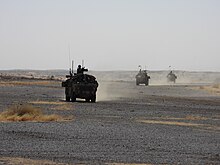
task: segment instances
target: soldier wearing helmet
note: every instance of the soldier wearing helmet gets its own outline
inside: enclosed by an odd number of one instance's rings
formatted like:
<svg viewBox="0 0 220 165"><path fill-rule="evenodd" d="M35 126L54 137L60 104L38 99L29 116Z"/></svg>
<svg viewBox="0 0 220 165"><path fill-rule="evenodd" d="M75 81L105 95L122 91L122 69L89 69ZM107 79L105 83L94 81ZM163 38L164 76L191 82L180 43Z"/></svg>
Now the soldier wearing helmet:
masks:
<svg viewBox="0 0 220 165"><path fill-rule="evenodd" d="M83 67L80 66L82 65L78 65L77 72L77 74L83 74L84 72L88 72L88 69L86 69Z"/></svg>
<svg viewBox="0 0 220 165"><path fill-rule="evenodd" d="M83 73L81 65L78 65L77 72L77 74Z"/></svg>

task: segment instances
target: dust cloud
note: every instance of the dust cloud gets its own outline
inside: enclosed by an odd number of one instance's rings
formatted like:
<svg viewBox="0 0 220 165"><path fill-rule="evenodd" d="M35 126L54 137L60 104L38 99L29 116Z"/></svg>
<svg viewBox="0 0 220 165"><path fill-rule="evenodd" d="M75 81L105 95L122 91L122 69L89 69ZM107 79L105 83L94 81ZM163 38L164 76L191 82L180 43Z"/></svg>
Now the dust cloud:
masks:
<svg viewBox="0 0 220 165"><path fill-rule="evenodd" d="M135 77L139 71L90 71L86 74L94 75L96 77L99 84L97 95L97 101L105 101L119 99L120 97L132 95L133 90L127 87L132 84L132 88L136 88ZM182 71L174 70L173 72L177 77L176 83L171 83L167 81L167 75L170 71L169 70L155 71L147 71L147 72L150 77L149 86L168 85L212 85L220 83L220 72L202 72ZM0 73L1 77L10 76L20 76L18 77L31 76L35 78L44 78L52 75L56 80L65 80L65 77L68 72L67 70L41 70L43 71L37 70L2 70ZM120 87L116 85L120 83ZM121 92L118 91L119 87Z"/></svg>
<svg viewBox="0 0 220 165"><path fill-rule="evenodd" d="M107 72L93 72L89 74L93 74L96 77L99 84L97 95L97 101L107 101L120 99L122 97L132 95L135 90L129 88L137 88L135 81L136 81L135 77L138 72L132 71L111 71ZM174 71L174 73L177 77L176 83L170 82L167 81L167 75L170 71L148 71L148 75L151 77L149 81L149 86L180 85L211 85L220 83L220 72L194 72L178 71Z"/></svg>
<svg viewBox="0 0 220 165"><path fill-rule="evenodd" d="M100 82L99 85L97 95L97 101L110 101L119 99L120 97L127 96L127 94L121 92L119 93L117 89L118 89L116 85L118 84L116 82L115 84L112 80L112 82Z"/></svg>
<svg viewBox="0 0 220 165"><path fill-rule="evenodd" d="M177 77L176 84L182 85L187 84L213 84L220 83L220 72L199 72L181 71L173 71L173 72ZM117 81L124 82L133 82L135 85L135 77L138 72L139 71L107 71L103 72L99 71L101 72L91 72L91 74L94 74L97 78L98 81L113 82ZM168 69L163 71L147 71L148 75L150 76L149 85L170 85L173 83L168 82L167 79L167 74L169 73Z"/></svg>

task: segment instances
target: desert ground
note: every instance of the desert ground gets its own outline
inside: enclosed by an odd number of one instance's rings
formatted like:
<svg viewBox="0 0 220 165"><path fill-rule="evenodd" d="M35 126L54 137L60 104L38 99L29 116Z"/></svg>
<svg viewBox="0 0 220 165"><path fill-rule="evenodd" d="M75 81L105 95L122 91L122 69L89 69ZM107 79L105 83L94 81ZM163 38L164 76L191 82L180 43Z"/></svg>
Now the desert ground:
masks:
<svg viewBox="0 0 220 165"><path fill-rule="evenodd" d="M51 121L20 121L0 119L0 164L33 164L37 165L42 164L104 164L108 165L131 164L220 164L220 77L220 73L204 72L205 73L186 72L176 71L178 77L177 84L167 83L165 78L167 71L155 72L148 72L151 77L149 86L142 85L138 86L135 85L135 76L136 72L89 72L97 77L99 84L96 103L89 103L79 99L75 102L65 102L64 88L61 87L61 81L65 79L65 71L14 71L1 71L0 86L0 114L12 106L29 104L42 110L44 114L51 115L57 115L61 117Z"/></svg>

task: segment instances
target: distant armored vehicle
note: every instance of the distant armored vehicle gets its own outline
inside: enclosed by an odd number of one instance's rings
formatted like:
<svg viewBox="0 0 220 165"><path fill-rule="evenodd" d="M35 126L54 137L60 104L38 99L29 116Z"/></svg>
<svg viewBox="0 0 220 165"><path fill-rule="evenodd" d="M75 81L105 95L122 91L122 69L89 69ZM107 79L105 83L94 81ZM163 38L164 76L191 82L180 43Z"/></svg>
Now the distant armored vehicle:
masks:
<svg viewBox="0 0 220 165"><path fill-rule="evenodd" d="M167 81L170 82L176 83L177 76L176 76L171 70L167 76Z"/></svg>
<svg viewBox="0 0 220 165"><path fill-rule="evenodd" d="M140 69L138 74L136 76L136 85L145 84L146 86L150 84L149 83L150 75L149 77L146 71L147 70L143 70L143 71Z"/></svg>
<svg viewBox="0 0 220 165"><path fill-rule="evenodd" d="M84 75L84 71L88 71L88 69L86 69L83 67L81 68L80 64L77 69L77 73L74 73L74 75L70 69L70 75L66 75L67 79L67 80L62 82L62 87L65 87L65 91L66 101L70 101L75 102L77 97L78 98L85 99L87 103L88 102L96 102L96 94L98 86L98 82L97 82L95 77L91 75L85 74Z"/></svg>

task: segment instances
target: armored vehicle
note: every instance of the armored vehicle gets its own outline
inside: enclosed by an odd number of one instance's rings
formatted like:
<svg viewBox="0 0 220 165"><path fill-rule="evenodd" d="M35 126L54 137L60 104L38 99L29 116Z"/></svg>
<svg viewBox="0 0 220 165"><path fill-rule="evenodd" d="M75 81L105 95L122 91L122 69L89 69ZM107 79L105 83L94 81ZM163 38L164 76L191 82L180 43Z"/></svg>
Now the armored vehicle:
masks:
<svg viewBox="0 0 220 165"><path fill-rule="evenodd" d="M149 77L146 71L147 70L143 70L143 71L140 69L138 74L136 76L136 85L145 84L146 86L150 84L149 83L150 75Z"/></svg>
<svg viewBox="0 0 220 165"><path fill-rule="evenodd" d="M176 76L171 70L167 76L167 81L170 82L176 83L177 76Z"/></svg>
<svg viewBox="0 0 220 165"><path fill-rule="evenodd" d="M88 71L88 69L83 68L85 67L80 68L80 72L79 69L79 65L76 73L73 74L71 70L69 75L66 75L67 80L62 82L62 87L65 87L65 91L66 101L70 101L75 102L77 97L78 98L85 99L87 103L88 102L96 102L96 94L98 86L98 82L97 82L95 77L91 75L87 74L84 74L84 71Z"/></svg>

